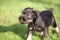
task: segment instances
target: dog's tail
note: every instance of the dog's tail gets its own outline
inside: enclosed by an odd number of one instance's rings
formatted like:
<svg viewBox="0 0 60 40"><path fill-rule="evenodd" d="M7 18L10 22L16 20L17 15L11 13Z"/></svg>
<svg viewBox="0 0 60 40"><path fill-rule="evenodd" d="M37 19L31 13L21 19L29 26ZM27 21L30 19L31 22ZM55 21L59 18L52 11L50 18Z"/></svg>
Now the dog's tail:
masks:
<svg viewBox="0 0 60 40"><path fill-rule="evenodd" d="M52 17L52 25L53 27L57 27L57 25L56 21L54 17Z"/></svg>
<svg viewBox="0 0 60 40"><path fill-rule="evenodd" d="M48 10L52 12L53 10L53 8L51 8Z"/></svg>

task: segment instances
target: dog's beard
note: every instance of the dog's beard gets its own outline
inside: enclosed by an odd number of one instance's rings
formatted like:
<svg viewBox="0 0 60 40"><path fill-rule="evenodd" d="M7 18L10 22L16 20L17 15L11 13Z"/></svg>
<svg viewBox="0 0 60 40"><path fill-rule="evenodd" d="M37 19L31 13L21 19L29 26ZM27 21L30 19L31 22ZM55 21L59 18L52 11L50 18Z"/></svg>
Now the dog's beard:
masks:
<svg viewBox="0 0 60 40"><path fill-rule="evenodd" d="M34 20L31 19L27 21L29 22L28 23L32 22Z"/></svg>
<svg viewBox="0 0 60 40"><path fill-rule="evenodd" d="M27 24L34 21L32 20L34 19L27 19L26 21L18 20L23 24Z"/></svg>

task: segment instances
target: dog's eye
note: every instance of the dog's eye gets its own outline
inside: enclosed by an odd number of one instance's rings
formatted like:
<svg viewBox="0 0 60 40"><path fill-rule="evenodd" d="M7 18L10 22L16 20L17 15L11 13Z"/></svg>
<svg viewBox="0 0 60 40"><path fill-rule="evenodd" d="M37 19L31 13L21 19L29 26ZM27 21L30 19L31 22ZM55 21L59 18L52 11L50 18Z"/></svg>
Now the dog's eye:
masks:
<svg viewBox="0 0 60 40"><path fill-rule="evenodd" d="M37 16L33 15L32 14L32 18L35 18Z"/></svg>
<svg viewBox="0 0 60 40"><path fill-rule="evenodd" d="M29 14L26 15L29 16Z"/></svg>
<svg viewBox="0 0 60 40"><path fill-rule="evenodd" d="M34 17L36 15L31 15Z"/></svg>

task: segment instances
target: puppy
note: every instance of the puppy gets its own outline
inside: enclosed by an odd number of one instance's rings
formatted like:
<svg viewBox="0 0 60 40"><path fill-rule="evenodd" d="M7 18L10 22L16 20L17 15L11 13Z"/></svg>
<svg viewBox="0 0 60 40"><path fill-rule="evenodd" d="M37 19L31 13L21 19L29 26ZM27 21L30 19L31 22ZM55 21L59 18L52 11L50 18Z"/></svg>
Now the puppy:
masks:
<svg viewBox="0 0 60 40"><path fill-rule="evenodd" d="M48 38L48 28L51 24L53 28L54 26L56 33L59 33L59 28L58 30L57 24L55 20L55 17L53 15L53 9L50 9L42 11L41 12L29 7L27 8L26 8L22 11L22 15L20 16L19 17L19 22L21 22L23 24L28 24L28 35L26 40L32 40L32 32L35 30L37 30L42 33L42 35L46 38Z"/></svg>

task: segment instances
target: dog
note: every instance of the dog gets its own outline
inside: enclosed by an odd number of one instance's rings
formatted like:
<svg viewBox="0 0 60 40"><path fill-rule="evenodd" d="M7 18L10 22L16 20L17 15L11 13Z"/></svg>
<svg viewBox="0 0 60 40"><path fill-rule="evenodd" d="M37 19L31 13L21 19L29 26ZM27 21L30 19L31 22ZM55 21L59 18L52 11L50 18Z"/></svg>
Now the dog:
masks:
<svg viewBox="0 0 60 40"><path fill-rule="evenodd" d="M54 26L54 28L57 34L58 32L59 34L59 27L58 29L57 24L54 16L53 15L53 9L51 8L43 11L39 11L33 8L28 7L26 8L22 11L22 15L20 16L19 17L19 22L21 22L23 24L28 24L28 34L26 35L28 35L26 40L32 40L32 33L34 30L38 30L38 31L42 33L40 34L42 34L44 38L48 38L49 36L48 32L48 28L51 24L53 28Z"/></svg>

